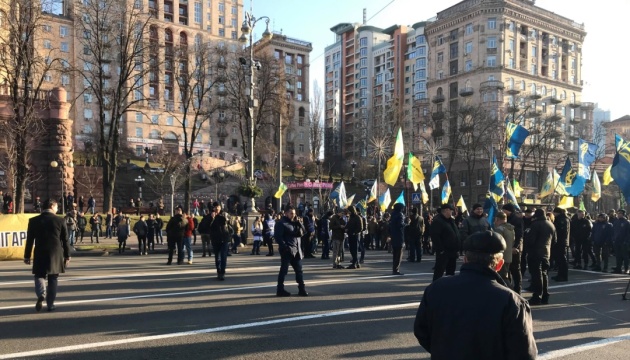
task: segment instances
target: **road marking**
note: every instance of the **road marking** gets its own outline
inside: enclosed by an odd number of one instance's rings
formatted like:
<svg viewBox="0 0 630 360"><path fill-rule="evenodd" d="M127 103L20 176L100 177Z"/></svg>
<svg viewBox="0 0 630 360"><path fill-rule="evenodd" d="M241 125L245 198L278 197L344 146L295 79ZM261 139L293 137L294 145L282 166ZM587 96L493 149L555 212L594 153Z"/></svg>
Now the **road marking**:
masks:
<svg viewBox="0 0 630 360"><path fill-rule="evenodd" d="M418 307L419 302L412 302L404 304L376 306L350 309L332 312L319 313L315 314L264 321L210 328L198 330L132 338L68 346L46 349L15 353L0 355L0 359L9 359L62 353L66 352L104 347L151 341L203 334L229 331L285 323L324 318L354 314L369 312L384 311Z"/></svg>
<svg viewBox="0 0 630 360"><path fill-rule="evenodd" d="M119 297L78 300L62 302L56 302L56 305L79 304L114 301L140 299L190 295L224 292L270 288L274 288L278 285L274 282L269 284L252 286L245 286L229 288L213 289L167 293L160 293ZM368 280L392 278L404 278L410 276L432 276L434 273L414 273L410 274L406 274L402 277L398 275L386 275L362 277L353 277L349 278L312 281L307 282L307 286L322 285ZM0 307L0 311L27 308L31 308L32 304L20 305Z"/></svg>
<svg viewBox="0 0 630 360"><path fill-rule="evenodd" d="M540 355L536 358L539 360L548 360L570 355L602 347L624 341L630 340L630 333L626 333L618 336L607 338L592 342L563 349L551 351Z"/></svg>

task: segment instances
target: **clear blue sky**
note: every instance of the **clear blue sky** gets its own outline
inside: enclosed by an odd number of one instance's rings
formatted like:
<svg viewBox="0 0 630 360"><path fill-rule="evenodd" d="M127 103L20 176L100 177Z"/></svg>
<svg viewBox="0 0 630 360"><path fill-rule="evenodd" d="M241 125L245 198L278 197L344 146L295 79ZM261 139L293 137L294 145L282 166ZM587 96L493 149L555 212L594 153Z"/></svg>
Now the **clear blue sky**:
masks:
<svg viewBox="0 0 630 360"><path fill-rule="evenodd" d="M265 15L271 18L274 31L281 32L288 36L311 42L313 46L311 57L311 82L317 81L319 86L323 88L324 69L323 58L325 47L333 43L335 38L330 28L338 23L347 22L362 22L363 8L367 8L367 17L369 25L385 28L395 24L404 25L411 25L435 16L437 12L460 2L456 0L427 1L423 0L254 0L253 14L258 17ZM583 50L583 79L585 83L582 102L598 102L601 108L611 110L613 120L630 113L629 89L630 85L630 72L627 67L630 62L630 46L628 42L627 16L630 12L630 0L591 1L581 0L537 0L536 5L571 19L579 23L585 23L587 34ZM244 6L249 12L250 0L245 0ZM261 25L255 32L259 35L265 29Z"/></svg>

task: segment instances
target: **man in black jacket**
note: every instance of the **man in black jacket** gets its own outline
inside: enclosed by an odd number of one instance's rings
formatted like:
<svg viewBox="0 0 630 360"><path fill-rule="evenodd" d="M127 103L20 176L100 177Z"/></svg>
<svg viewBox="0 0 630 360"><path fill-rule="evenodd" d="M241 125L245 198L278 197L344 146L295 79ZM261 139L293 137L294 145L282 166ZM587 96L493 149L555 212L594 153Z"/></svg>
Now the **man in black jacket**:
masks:
<svg viewBox="0 0 630 360"><path fill-rule="evenodd" d="M419 306L414 326L414 334L420 343L431 355L432 359L491 359L495 360L512 359L536 359L537 349L533 333L531 310L525 300L519 295L509 289L497 272L503 266L503 252L506 248L506 243L502 236L492 231L474 233L464 241L465 258L459 275L442 279L433 283L426 288ZM476 295L465 296L472 293Z"/></svg>
<svg viewBox="0 0 630 360"><path fill-rule="evenodd" d="M58 278L59 274L64 272L70 260L67 228L63 219L55 215L58 210L58 203L53 199L48 199L44 204L44 211L39 215L29 220L24 256L24 263L30 265L34 246L33 266L32 271L35 278L35 290L38 298L36 304L36 311L41 311L43 300L46 300L48 311L55 311L54 301L56 297ZM48 289L44 282L48 279Z"/></svg>
<svg viewBox="0 0 630 360"><path fill-rule="evenodd" d="M284 215L280 220L275 223L274 230L275 239L278 244L278 250L281 256L281 264L278 276L277 290L276 295L280 297L286 297L292 294L284 289L284 281L287 274L289 264L293 267L298 285L299 291L298 295L303 296L308 296L305 287L301 260L303 257L301 246L301 238L305 232L304 226L298 219L294 208L290 205L285 208Z"/></svg>
<svg viewBox="0 0 630 360"><path fill-rule="evenodd" d="M502 206L502 210L507 216L507 222L514 226L515 237L513 246L512 247L512 261L509 265L509 271L513 280L514 291L520 294L522 290L521 256L521 252L523 251L523 229L524 227L522 215L517 213L514 205L509 203Z"/></svg>
<svg viewBox="0 0 630 360"><path fill-rule="evenodd" d="M222 281L225 279L225 274L227 262L227 259L231 237L234 230L230 231L230 222L228 217L222 210L222 205L218 202L214 202L212 205L212 212L210 216L211 221L209 229L210 234L210 238L215 256L215 265L217 272L217 278Z"/></svg>
<svg viewBox="0 0 630 360"><path fill-rule="evenodd" d="M405 235L405 239L409 246L409 256L408 261L413 262L421 262L422 256L422 239L424 231L424 219L418 214L418 210L416 207L412 207L411 211L411 215L409 217L409 223L406 228Z"/></svg>
<svg viewBox="0 0 630 360"><path fill-rule="evenodd" d="M177 207L175 210L175 214L169 221L166 226L167 242L169 251L167 265L171 265L175 248L177 248L177 265L182 265L184 257L183 248L183 239L186 227L187 227L188 223L183 217L183 212L181 207Z"/></svg>
<svg viewBox="0 0 630 360"><path fill-rule="evenodd" d="M443 204L440 208L440 214L436 215L431 223L430 234L436 259L433 281L441 278L446 272L446 275L454 275L456 267L456 261L458 257L459 245L459 233L458 228L453 217L454 207L450 204Z"/></svg>
<svg viewBox="0 0 630 360"><path fill-rule="evenodd" d="M569 245L570 232L569 219L566 214L566 210L562 208L557 207L553 210L554 218L554 225L556 230L557 242L553 246L551 253L558 268L558 275L552 278L552 279L559 282L564 282L568 281L568 268L569 268L567 256L567 249Z"/></svg>
<svg viewBox="0 0 630 360"><path fill-rule="evenodd" d="M581 210L577 210L576 218L571 222L571 235L574 239L575 249L574 269L588 269L589 256L593 260L592 263L594 263L594 255L592 251L591 233L592 229L592 223L585 215L585 211ZM582 260L584 260L584 267L582 267Z"/></svg>
<svg viewBox="0 0 630 360"><path fill-rule="evenodd" d="M534 220L532 224L525 235L527 243L530 247L528 250L528 259L530 271L532 278L531 284L533 295L529 301L530 305L548 304L549 299L548 286L548 276L547 272L550 265L550 252L551 246L557 242L556 230L554 226L546 217L544 209L536 209L534 216Z"/></svg>

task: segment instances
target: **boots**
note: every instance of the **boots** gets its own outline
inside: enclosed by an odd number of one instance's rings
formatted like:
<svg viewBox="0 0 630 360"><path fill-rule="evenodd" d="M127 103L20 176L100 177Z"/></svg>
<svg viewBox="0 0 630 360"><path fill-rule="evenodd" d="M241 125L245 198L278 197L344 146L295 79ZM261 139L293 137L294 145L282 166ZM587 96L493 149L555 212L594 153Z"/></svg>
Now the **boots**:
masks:
<svg viewBox="0 0 630 360"><path fill-rule="evenodd" d="M304 284L303 284L299 286L299 290L298 295L300 296L307 297L308 295L308 293L306 292Z"/></svg>

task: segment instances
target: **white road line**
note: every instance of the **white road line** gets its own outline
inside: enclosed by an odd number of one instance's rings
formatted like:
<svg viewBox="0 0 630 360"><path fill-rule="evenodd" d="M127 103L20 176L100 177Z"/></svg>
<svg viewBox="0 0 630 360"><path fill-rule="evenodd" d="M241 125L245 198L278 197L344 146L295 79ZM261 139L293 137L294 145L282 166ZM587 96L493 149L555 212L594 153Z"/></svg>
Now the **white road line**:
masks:
<svg viewBox="0 0 630 360"><path fill-rule="evenodd" d="M57 302L56 305L80 304L102 302L127 300L149 298L154 298L175 296L192 295L212 293L223 292L258 289L275 287L278 285L274 282L269 284L252 286L245 286L229 288L213 289L179 292L150 294L119 297L103 298ZM424 276L433 275L433 273L414 273L412 274L406 274L402 277L398 275L389 275L362 277L354 277L341 279L337 279L313 281L308 281L306 285L310 286L359 281L366 280L383 279L395 277L396 278L403 278L409 276ZM0 307L0 311L5 310L10 310L26 308L31 308L32 304L20 305Z"/></svg>
<svg viewBox="0 0 630 360"><path fill-rule="evenodd" d="M607 338L592 342L567 348L558 350L551 351L540 355L536 358L539 360L548 360L570 355L598 348L617 343L622 341L626 341L630 340L630 333L624 334L609 338Z"/></svg>
<svg viewBox="0 0 630 360"><path fill-rule="evenodd" d="M33 356L38 356L104 347L135 343L152 341L194 335L229 331L277 324L330 317L369 312L394 310L398 309L418 307L418 302L400 304L348 309L339 311L322 313L286 318L226 326L166 334L108 341L76 345L46 349L16 353L0 355L0 359L10 359Z"/></svg>

